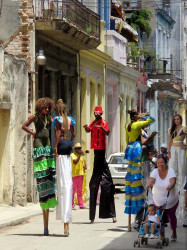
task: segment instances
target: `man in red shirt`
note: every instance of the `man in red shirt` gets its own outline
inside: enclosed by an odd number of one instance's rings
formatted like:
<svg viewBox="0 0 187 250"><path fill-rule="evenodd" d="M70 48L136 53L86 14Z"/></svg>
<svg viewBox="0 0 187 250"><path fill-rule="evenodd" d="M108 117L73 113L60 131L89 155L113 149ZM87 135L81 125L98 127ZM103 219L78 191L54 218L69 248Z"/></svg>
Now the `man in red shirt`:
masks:
<svg viewBox="0 0 187 250"><path fill-rule="evenodd" d="M94 114L96 119L88 126L87 124L83 126L87 133L91 132L91 148L94 149L94 166L92 176L89 184L90 190L90 197L89 216L92 224L94 222L96 209L96 202L99 185L101 185L100 205L99 210L99 218L113 218L113 222L116 222L116 217L114 199L114 188L113 183L108 165L105 158L106 140L106 135L109 135L110 131L108 124L101 116L103 115L102 107L96 106L94 110Z"/></svg>

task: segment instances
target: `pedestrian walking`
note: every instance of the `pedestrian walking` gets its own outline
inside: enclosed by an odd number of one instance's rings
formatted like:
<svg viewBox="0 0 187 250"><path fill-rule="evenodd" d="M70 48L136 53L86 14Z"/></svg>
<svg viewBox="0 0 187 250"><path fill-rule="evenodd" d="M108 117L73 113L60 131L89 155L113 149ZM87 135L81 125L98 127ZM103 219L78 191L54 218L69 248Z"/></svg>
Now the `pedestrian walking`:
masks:
<svg viewBox="0 0 187 250"><path fill-rule="evenodd" d="M39 195L39 201L43 212L44 230L44 234L46 237L49 233L48 229L49 213L49 208L56 207L57 204L55 190L55 181L56 183L55 174L56 174L55 169L55 164L52 150L50 144L49 132L50 126L52 122L52 118L49 113L52 111L54 104L52 100L48 98L41 98L36 101L35 108L36 113L28 118L28 120L23 124L22 129L33 136L34 140L33 139L33 144L34 152L33 150L34 172L34 176L36 179L37 184L37 188ZM29 127L30 123L34 123L35 127L35 131L32 131Z"/></svg>
<svg viewBox="0 0 187 250"><path fill-rule="evenodd" d="M157 160L157 166L158 168L153 170L150 176L149 180L147 184L146 189L148 189L152 188L153 197L153 201L156 206L158 208L166 204L166 208L165 210L169 220L171 229L172 231L171 239L172 241L176 241L177 237L177 230L176 232L177 224L176 212L179 202L179 196L176 187L176 176L175 172L172 168L168 168L167 161L166 157L160 156L159 156ZM161 229L161 241L164 237L164 224ZM169 196L168 194L169 191Z"/></svg>
<svg viewBox="0 0 187 250"><path fill-rule="evenodd" d="M75 205L74 198L75 192L77 192L77 196L78 204L80 209L85 209L86 207L83 202L82 189L83 188L84 172L86 170L86 166L85 161L83 157L84 151L83 153L82 147L80 143L76 143L74 147L74 151L71 155L72 163L72 174L73 186L72 205L72 209L74 209Z"/></svg>
<svg viewBox="0 0 187 250"><path fill-rule="evenodd" d="M187 136L187 128L183 126L182 125L182 118L180 114L178 114L173 117L171 129L170 127L169 132L168 150L169 162L169 167L174 169L177 179L177 187L180 194L179 207L177 213L178 219L181 224L183 224L187 222L187 213L184 209L184 195L183 188L185 180L187 176L187 163L186 150L186 146L184 145L184 141Z"/></svg>
<svg viewBox="0 0 187 250"><path fill-rule="evenodd" d="M126 127L126 140L128 145L125 151L125 159L129 160L129 164L127 170L127 174L125 178L125 186L126 184L125 191L126 195L125 196L126 201L125 202L125 210L124 212L128 214L128 231L131 231L131 214L137 214L140 208L144 206L145 194L145 190L142 184L142 164L141 160L142 154L141 133L142 133L141 129L146 126L152 123L154 119L147 115L141 116L138 113L135 109L127 111L130 115L131 122Z"/></svg>
<svg viewBox="0 0 187 250"><path fill-rule="evenodd" d="M109 168L105 158L106 142L106 136L109 135L110 131L108 124L102 117L103 112L102 107L96 106L94 110L95 120L93 120L89 126L87 124L83 126L87 133L91 132L91 148L94 149L94 164L92 176L89 184L90 190L90 195L89 218L92 224L95 218L96 207L96 203L99 186L101 184L101 189L99 209L99 218L113 218L113 222L116 222L116 216L114 200L114 187L112 179Z"/></svg>
<svg viewBox="0 0 187 250"><path fill-rule="evenodd" d="M60 98L57 102L55 110L57 115L54 118L52 126L56 129L56 136L55 151L56 161L57 183L57 189L58 205L56 211L56 219L61 220L64 224L64 235L69 237L69 224L72 220L72 166L70 154L72 149L72 142L75 136L74 129L75 121L72 117L68 117L66 111L66 106ZM71 140L69 137L69 130L71 133Z"/></svg>

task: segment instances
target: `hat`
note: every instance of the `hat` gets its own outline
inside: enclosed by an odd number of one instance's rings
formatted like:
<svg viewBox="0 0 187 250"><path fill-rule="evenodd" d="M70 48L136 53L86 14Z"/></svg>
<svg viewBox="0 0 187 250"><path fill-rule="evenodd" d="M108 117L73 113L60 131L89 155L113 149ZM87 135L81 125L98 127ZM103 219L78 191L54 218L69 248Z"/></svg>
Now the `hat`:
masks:
<svg viewBox="0 0 187 250"><path fill-rule="evenodd" d="M74 149L78 148L82 148L81 144L80 143L76 143L74 147Z"/></svg>
<svg viewBox="0 0 187 250"><path fill-rule="evenodd" d="M166 148L167 148L167 144L166 143L162 143L161 146L161 147Z"/></svg>
<svg viewBox="0 0 187 250"><path fill-rule="evenodd" d="M96 113L102 113L103 115L103 111L101 106L96 106L93 112Z"/></svg>

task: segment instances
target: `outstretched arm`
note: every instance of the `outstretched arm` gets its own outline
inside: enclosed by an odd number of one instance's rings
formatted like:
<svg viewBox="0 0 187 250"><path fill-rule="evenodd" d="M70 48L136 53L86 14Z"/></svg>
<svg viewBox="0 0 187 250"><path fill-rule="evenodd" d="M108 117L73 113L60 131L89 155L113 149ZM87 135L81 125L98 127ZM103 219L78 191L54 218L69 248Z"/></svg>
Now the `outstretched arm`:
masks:
<svg viewBox="0 0 187 250"><path fill-rule="evenodd" d="M147 190L150 188L152 188L155 182L155 178L151 177L150 177L147 184L145 188Z"/></svg>
<svg viewBox="0 0 187 250"><path fill-rule="evenodd" d="M155 132L151 132L153 133L146 139L141 143L145 144L144 143L152 144L155 136L156 136L158 132L154 131Z"/></svg>
<svg viewBox="0 0 187 250"><path fill-rule="evenodd" d="M169 185L167 188L168 192L169 191L175 186L176 182L176 177L173 177L169 179L170 184Z"/></svg>

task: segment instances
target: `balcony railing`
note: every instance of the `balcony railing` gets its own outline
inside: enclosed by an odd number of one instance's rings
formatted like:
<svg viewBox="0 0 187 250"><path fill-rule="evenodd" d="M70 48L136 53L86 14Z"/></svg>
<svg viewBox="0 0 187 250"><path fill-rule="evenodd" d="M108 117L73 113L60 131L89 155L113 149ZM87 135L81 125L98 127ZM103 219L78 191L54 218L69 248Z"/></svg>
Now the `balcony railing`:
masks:
<svg viewBox="0 0 187 250"><path fill-rule="evenodd" d="M137 10L141 9L141 0L134 1L132 0L125 0L123 1L122 2L122 6L124 10Z"/></svg>
<svg viewBox="0 0 187 250"><path fill-rule="evenodd" d="M92 11L88 8L86 7L77 0L56 0L52 1L48 0L35 0L35 12L36 20L43 21L51 21L56 20L65 21L75 26L80 30L83 31L89 35L94 37L98 39L100 39L100 19L99 15Z"/></svg>

